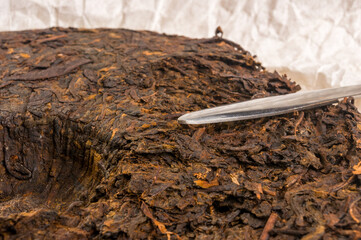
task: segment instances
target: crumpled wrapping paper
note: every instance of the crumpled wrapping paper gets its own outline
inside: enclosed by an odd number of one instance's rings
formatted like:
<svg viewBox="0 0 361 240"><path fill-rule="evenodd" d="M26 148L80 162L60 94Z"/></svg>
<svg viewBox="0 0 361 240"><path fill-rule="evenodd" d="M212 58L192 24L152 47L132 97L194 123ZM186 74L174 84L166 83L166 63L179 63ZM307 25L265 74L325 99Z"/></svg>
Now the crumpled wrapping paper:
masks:
<svg viewBox="0 0 361 240"><path fill-rule="evenodd" d="M113 0L103 1L93 0L55 1L39 0L0 0L0 31L18 30L40 28L45 28L53 26L89 28L107 27L112 28L126 28L140 30L149 30L171 34L175 34L201 38L214 36L216 27L221 26L224 33L223 37L235 41L252 53L257 55L259 60L269 69L274 69L281 73L285 73L293 80L299 83L305 89L315 89L328 87L361 84L361 1L334 0L328 1L302 0L298 1L284 0L180 0L143 0L125 1Z"/></svg>

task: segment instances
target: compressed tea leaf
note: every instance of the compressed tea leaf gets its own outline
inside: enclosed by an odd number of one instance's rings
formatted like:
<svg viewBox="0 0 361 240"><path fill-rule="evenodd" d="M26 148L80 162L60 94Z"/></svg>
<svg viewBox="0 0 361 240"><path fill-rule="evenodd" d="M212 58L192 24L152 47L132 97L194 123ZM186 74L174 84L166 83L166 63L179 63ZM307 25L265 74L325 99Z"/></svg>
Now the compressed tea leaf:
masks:
<svg viewBox="0 0 361 240"><path fill-rule="evenodd" d="M361 137L360 116L350 97L337 104L286 115L232 123L197 126L180 125L176 118L187 112L254 98L297 92L301 87L284 76L266 71L254 57L237 44L222 38L222 30L215 31L219 36L207 39L193 39L150 32L119 29L92 29L53 28L42 30L0 33L0 161L0 234L3 239L31 238L102 239L293 239L345 239L361 237L360 220L360 159Z"/></svg>

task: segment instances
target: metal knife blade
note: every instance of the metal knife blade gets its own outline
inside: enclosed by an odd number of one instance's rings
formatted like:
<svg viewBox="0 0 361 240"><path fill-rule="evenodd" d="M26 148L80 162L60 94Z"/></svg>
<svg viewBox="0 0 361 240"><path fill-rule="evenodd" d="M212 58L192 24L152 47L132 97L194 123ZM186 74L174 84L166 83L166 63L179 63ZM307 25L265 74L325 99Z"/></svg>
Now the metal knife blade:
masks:
<svg viewBox="0 0 361 240"><path fill-rule="evenodd" d="M178 118L178 121L183 124L201 124L227 122L251 119L277 115L288 113L297 110L303 110L331 104L336 102L341 98L352 96L356 97L361 95L361 85L350 86L324 89L319 90L305 91L283 95L262 98L236 103L221 106L188 113Z"/></svg>

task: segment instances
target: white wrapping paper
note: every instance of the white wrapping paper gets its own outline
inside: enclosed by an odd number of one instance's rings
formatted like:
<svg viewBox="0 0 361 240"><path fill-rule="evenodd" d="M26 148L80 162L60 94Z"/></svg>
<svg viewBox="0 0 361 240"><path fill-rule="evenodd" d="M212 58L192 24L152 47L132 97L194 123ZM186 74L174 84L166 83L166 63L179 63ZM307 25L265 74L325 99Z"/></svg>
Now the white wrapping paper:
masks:
<svg viewBox="0 0 361 240"><path fill-rule="evenodd" d="M253 54L256 54L266 68L287 74L291 79L299 83L305 89L315 89L328 87L361 84L361 1L336 0L332 1L301 0L297 1L285 0L145 0L124 1L114 0L103 1L95 0L52 1L40 0L0 0L0 31L19 30L39 28L45 28L53 26L91 28L105 27L112 28L127 28L139 30L149 30L200 38L213 36L217 26L221 26L224 33L223 37L235 41Z"/></svg>

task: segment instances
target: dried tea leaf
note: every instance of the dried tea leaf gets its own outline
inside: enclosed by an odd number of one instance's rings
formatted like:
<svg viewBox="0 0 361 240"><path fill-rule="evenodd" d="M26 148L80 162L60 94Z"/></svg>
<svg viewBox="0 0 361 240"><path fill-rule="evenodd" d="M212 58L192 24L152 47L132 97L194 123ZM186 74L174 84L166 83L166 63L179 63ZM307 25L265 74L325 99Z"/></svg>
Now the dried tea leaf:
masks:
<svg viewBox="0 0 361 240"><path fill-rule="evenodd" d="M353 169L355 169L351 172L356 175L357 175L361 174L361 162L357 163L359 164L353 166Z"/></svg>
<svg viewBox="0 0 361 240"><path fill-rule="evenodd" d="M210 182L203 180L195 180L194 183L198 186L202 188L209 188L214 186L218 186L219 184L218 180L216 179L215 179Z"/></svg>
<svg viewBox="0 0 361 240"><path fill-rule="evenodd" d="M176 234L172 232L168 231L167 230L164 224L155 219L152 214L150 210L147 205L143 202L141 206L141 208L144 214L152 220L153 222L158 228L162 234L166 234L169 240L171 238L169 237L173 234L178 238L176 239L180 239L180 237Z"/></svg>

